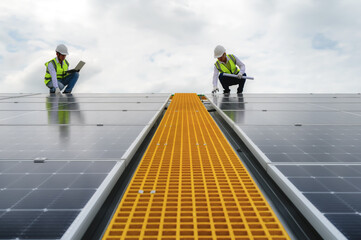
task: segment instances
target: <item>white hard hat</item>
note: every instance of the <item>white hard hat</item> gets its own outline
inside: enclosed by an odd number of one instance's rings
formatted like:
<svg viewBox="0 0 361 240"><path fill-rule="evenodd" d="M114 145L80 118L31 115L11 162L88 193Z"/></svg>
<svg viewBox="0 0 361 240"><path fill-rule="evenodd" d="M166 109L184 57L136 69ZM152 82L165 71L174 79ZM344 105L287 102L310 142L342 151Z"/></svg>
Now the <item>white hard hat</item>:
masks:
<svg viewBox="0 0 361 240"><path fill-rule="evenodd" d="M223 46L219 45L217 45L214 50L214 58L218 58L222 56L226 51L226 50Z"/></svg>
<svg viewBox="0 0 361 240"><path fill-rule="evenodd" d="M67 47L63 44L59 44L56 48L56 52L58 52L63 55L68 55L68 51Z"/></svg>

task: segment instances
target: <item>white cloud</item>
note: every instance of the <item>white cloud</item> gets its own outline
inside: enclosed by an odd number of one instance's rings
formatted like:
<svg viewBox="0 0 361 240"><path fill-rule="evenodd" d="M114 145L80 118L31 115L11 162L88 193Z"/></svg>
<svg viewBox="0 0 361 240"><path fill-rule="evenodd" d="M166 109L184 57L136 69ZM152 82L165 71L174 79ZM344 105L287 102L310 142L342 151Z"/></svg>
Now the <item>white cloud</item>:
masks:
<svg viewBox="0 0 361 240"><path fill-rule="evenodd" d="M360 15L361 3L349 0L337 1L310 0L302 1L292 0L288 1L274 0L236 1L226 0L221 2L212 0L206 2L198 0L169 1L153 0L111 1L90 0L74 1L64 1L61 5L66 6L63 10L57 1L49 1L41 0L33 2L19 0L0 3L0 80L1 92L47 92L47 88L43 85L44 63L55 56L54 49L58 43L65 43L71 51L68 59L73 67L80 59L87 62L81 73L75 92L190 92L205 93L211 90L213 63L213 47L218 44L223 44L229 53L235 53L246 65L248 75L254 76L257 80L247 82L245 88L245 92L361 92L358 78L361 74L359 66L361 41L359 13Z"/></svg>

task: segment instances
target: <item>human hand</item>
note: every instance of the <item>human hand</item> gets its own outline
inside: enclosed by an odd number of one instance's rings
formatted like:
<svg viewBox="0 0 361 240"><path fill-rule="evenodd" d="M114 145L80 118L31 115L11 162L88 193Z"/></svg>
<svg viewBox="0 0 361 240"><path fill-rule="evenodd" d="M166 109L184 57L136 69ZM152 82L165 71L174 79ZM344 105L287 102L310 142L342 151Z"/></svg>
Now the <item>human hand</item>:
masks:
<svg viewBox="0 0 361 240"><path fill-rule="evenodd" d="M240 71L237 75L238 78L241 79L242 79L244 73Z"/></svg>
<svg viewBox="0 0 361 240"><path fill-rule="evenodd" d="M61 94L61 92L59 88L60 87L56 88L55 93L56 95Z"/></svg>
<svg viewBox="0 0 361 240"><path fill-rule="evenodd" d="M213 94L217 92L218 91L219 93L219 91L218 87L214 87L212 92Z"/></svg>

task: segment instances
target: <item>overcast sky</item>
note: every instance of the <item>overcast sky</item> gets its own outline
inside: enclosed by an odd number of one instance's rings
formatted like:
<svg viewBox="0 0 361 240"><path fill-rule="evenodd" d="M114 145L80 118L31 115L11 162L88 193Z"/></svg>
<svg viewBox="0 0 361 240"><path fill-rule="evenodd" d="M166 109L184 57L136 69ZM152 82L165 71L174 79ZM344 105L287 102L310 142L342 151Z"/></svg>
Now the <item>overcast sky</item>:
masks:
<svg viewBox="0 0 361 240"><path fill-rule="evenodd" d="M111 0L81 0L69 1L35 0L0 1L0 92L49 92L44 83L45 63L55 57L55 46L60 43L67 44L70 54L67 58L73 68L80 59L86 62L74 92L186 92L209 93L212 89L212 81L214 61L213 52L215 46L221 44L227 49L227 53L232 53L239 57L246 65L246 73L256 79L246 83L244 92L268 93L313 92L360 92L361 62L361 1L355 0L221 0L131 0L127 1Z"/></svg>

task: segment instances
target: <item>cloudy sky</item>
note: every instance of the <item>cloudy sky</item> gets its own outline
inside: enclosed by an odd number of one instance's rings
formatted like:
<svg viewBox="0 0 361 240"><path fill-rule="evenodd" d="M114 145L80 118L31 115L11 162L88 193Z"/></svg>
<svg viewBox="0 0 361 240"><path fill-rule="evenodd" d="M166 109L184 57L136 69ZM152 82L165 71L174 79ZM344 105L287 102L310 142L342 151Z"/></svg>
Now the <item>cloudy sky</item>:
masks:
<svg viewBox="0 0 361 240"><path fill-rule="evenodd" d="M82 0L70 1L36 0L0 1L0 92L49 92L43 82L45 70L44 63L55 57L55 48L58 43L67 44L70 54L67 58L73 68L79 60L84 60L86 64L80 73L80 79L73 92L189 92L206 93L211 92L214 60L212 51L216 45L221 44L227 49L227 53L234 53L245 63L247 74L256 78L246 83L245 92L267 93L272 92L282 93L299 92L360 92L361 64L361 1L355 0L221 0L131 0L127 1L111 0Z"/></svg>

